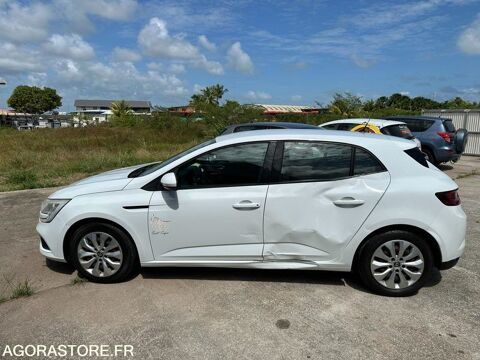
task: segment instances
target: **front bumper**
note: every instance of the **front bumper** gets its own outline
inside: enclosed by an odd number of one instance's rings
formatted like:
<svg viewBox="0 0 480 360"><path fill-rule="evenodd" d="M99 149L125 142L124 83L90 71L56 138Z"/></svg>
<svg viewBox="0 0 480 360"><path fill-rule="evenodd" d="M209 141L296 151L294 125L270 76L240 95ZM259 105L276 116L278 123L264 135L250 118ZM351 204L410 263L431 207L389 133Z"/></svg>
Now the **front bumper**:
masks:
<svg viewBox="0 0 480 360"><path fill-rule="evenodd" d="M36 229L37 233L40 235L41 239L39 246L41 254L47 258L56 261L62 262L66 262L65 257L63 251L63 234L57 229L63 229L63 226L59 226L58 222L56 218L50 223L46 223L38 222Z"/></svg>

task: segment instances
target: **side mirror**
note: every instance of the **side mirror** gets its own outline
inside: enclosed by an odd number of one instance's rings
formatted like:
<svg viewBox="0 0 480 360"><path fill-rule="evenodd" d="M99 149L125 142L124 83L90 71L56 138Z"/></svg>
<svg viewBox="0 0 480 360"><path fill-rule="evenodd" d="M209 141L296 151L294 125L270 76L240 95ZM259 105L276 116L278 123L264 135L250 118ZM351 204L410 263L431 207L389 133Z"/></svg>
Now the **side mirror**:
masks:
<svg viewBox="0 0 480 360"><path fill-rule="evenodd" d="M177 186L177 182L175 174L174 175L173 171L162 176L161 181L162 186L168 190L171 190L176 188Z"/></svg>

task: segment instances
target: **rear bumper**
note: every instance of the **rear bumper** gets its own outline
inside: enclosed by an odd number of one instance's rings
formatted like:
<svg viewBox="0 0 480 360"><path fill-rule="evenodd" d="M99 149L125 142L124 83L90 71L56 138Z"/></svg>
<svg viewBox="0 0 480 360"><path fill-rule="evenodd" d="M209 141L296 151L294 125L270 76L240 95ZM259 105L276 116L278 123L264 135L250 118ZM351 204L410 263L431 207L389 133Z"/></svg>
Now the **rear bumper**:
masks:
<svg viewBox="0 0 480 360"><path fill-rule="evenodd" d="M445 148L441 148L436 150L434 155L436 160L439 162L448 162L452 161L455 162L459 160L461 156L461 154L457 153L453 147L452 145L452 148L447 147Z"/></svg>

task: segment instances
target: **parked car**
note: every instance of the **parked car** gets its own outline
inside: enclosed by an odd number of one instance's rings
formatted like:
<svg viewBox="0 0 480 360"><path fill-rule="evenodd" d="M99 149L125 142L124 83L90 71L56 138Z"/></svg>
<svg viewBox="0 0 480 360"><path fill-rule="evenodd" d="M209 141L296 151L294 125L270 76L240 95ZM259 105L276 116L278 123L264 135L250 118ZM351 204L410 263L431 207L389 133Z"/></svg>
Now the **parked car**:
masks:
<svg viewBox="0 0 480 360"><path fill-rule="evenodd" d="M284 129L318 129L318 127L314 125L306 124L302 123L286 122L254 122L250 123L247 123L231 125L225 128L219 135L225 135L239 132L257 130Z"/></svg>
<svg viewBox="0 0 480 360"><path fill-rule="evenodd" d="M321 124L319 127L330 130L341 130L357 132L364 132L394 136L414 141L419 148L421 148L420 142L411 132L404 122L380 119L354 118L356 119L348 119L336 120Z"/></svg>
<svg viewBox="0 0 480 360"><path fill-rule="evenodd" d="M128 279L138 264L144 267L173 266L202 266L244 268L355 271L370 290L384 295L399 296L412 294L422 287L428 279L434 266L443 269L453 266L465 249L466 216L461 207L456 184L451 178L429 164L410 140L360 133L290 129L243 132L219 137L198 145L163 162L111 171L81 180L52 194L42 205L37 230L41 237L40 252L48 258L73 264L82 276L92 281L106 283Z"/></svg>
<svg viewBox="0 0 480 360"><path fill-rule="evenodd" d="M405 122L415 136L420 140L422 149L430 162L436 165L447 162L455 162L459 160L465 149L468 139L468 134L467 130L463 129L456 130L454 125L451 119L434 117L416 116L396 116L387 118L390 119Z"/></svg>

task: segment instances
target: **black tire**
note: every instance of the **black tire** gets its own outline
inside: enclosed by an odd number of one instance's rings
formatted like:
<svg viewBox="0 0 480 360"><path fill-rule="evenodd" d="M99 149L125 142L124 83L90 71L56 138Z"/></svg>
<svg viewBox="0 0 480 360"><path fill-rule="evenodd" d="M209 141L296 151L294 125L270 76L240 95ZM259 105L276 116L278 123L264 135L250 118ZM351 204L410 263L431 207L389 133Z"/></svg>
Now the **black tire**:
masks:
<svg viewBox="0 0 480 360"><path fill-rule="evenodd" d="M71 240L71 244L69 247L69 252L70 260L72 264L78 272L80 276L85 278L92 282L103 283L114 283L123 281L129 279L135 272L138 268L138 253L131 239L124 231L113 225L99 222L94 222L80 226L73 234ZM95 276L83 268L79 261L77 250L80 242L86 235L93 232L103 232L115 238L121 248L123 257L120 267L113 275L101 277Z"/></svg>
<svg viewBox="0 0 480 360"><path fill-rule="evenodd" d="M413 233L401 230L394 230L376 235L369 239L362 248L360 253L355 271L366 287L375 293L386 296L397 297L409 296L415 294L431 277L433 266L433 254L427 242L419 236ZM371 270L371 262L374 252L383 244L393 240L405 240L416 246L420 251L423 257L424 263L424 268L423 273L419 279L411 285L404 288L396 289L389 288L379 283L374 277Z"/></svg>
<svg viewBox="0 0 480 360"><path fill-rule="evenodd" d="M439 164L435 158L431 150L427 149L422 149L422 151L426 156L428 161L433 164L433 165L438 166Z"/></svg>

